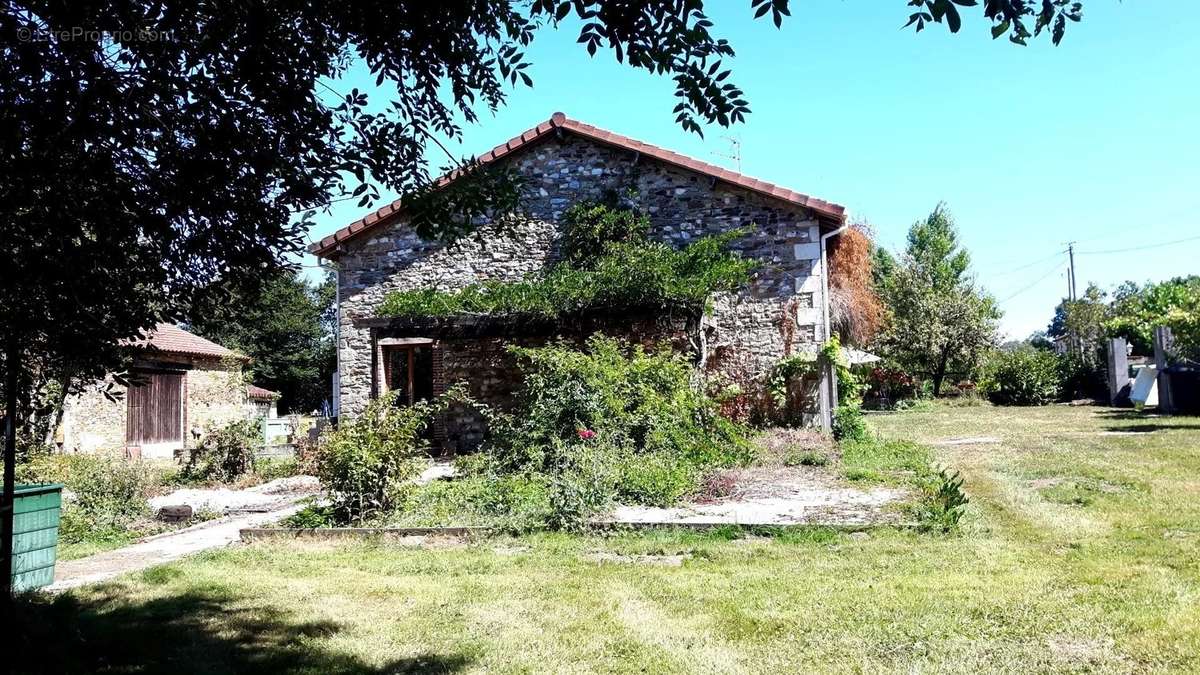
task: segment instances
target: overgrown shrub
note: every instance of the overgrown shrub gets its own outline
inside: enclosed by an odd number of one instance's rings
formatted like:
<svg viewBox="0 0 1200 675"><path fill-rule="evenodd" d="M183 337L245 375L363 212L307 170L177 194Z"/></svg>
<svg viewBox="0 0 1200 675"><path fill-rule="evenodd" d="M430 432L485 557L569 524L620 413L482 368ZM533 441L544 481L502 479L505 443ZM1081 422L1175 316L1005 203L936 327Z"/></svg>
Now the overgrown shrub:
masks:
<svg viewBox="0 0 1200 675"><path fill-rule="evenodd" d="M832 428L834 438L840 441L856 441L863 440L869 437L869 432L864 417L861 406L852 404L845 404L837 407L833 413Z"/></svg>
<svg viewBox="0 0 1200 675"><path fill-rule="evenodd" d="M1061 391L1059 363L1056 355L1047 351L1025 347L996 353L987 366L982 388L986 396L994 403L1001 405L1045 405L1057 399Z"/></svg>
<svg viewBox="0 0 1200 675"><path fill-rule="evenodd" d="M743 428L718 415L716 403L692 385L690 365L669 350L649 351L601 335L590 337L582 350L563 342L540 348L510 348L520 361L525 379L511 415L490 414L492 433L482 458L459 466L469 476L520 477L532 483L547 509L525 508L526 514L543 519L539 525L558 528L574 527L618 501L666 506L695 491L706 469L744 464L754 455Z"/></svg>
<svg viewBox="0 0 1200 675"><path fill-rule="evenodd" d="M703 310L713 292L735 289L747 281L754 262L728 250L728 245L744 232L738 230L700 239L679 251L664 243L642 241L610 242L585 265L566 261L556 264L543 273L520 281L483 281L450 293L429 288L389 293L378 310L381 316L422 317L473 314L532 316L551 319L592 311L618 311L668 309Z"/></svg>
<svg viewBox="0 0 1200 675"><path fill-rule="evenodd" d="M318 450L317 475L328 492L335 514L341 522L360 522L393 509L399 504L419 469L419 460L428 455L429 443L424 434L434 418L452 402L467 400L462 387L455 387L435 400L420 401L408 406L397 406L396 391L372 401L362 415L343 422L336 431L328 432Z"/></svg>
<svg viewBox="0 0 1200 675"><path fill-rule="evenodd" d="M838 407L861 408L864 387L861 376L851 369L840 346L840 340L834 335L821 346L815 354L802 352L785 357L776 362L766 377L766 386L773 408L766 416L766 421L787 426L801 426L806 420L805 415L816 404L811 394L811 387L820 376L822 368L827 365L832 369L837 379Z"/></svg>
<svg viewBox="0 0 1200 675"><path fill-rule="evenodd" d="M963 479L957 471L951 473L941 468L934 474L928 477L924 490L924 498L917 509L918 522L922 529L946 533L956 530L969 500L963 488Z"/></svg>
<svg viewBox="0 0 1200 675"><path fill-rule="evenodd" d="M1082 398L1104 399L1108 397L1107 380L1107 367L1102 350L1085 348L1083 352L1071 351L1058 357L1059 374L1061 385L1061 394L1067 399Z"/></svg>
<svg viewBox="0 0 1200 675"><path fill-rule="evenodd" d="M616 193L607 195L603 203L586 201L575 204L565 211L562 218L562 236L560 247L564 259L585 266L611 242L627 242L644 240L649 233L650 221L646 215L634 209L619 207L619 197Z"/></svg>
<svg viewBox="0 0 1200 675"><path fill-rule="evenodd" d="M257 478L264 482L293 476L302 475L298 458L265 458L254 461L254 472Z"/></svg>
<svg viewBox="0 0 1200 675"><path fill-rule="evenodd" d="M260 423L256 420L240 420L210 429L204 434L200 446L191 450L181 475L186 480L213 481L232 481L254 470L254 453L263 443Z"/></svg>
<svg viewBox="0 0 1200 675"><path fill-rule="evenodd" d="M554 519L548 481L545 476L511 475L498 475L483 473L471 473L463 477L450 481L436 481L405 493L404 502L386 521L392 525L414 527L451 525L461 526L486 525L517 533L543 527Z"/></svg>
<svg viewBox="0 0 1200 675"><path fill-rule="evenodd" d="M800 427L805 423L805 413L810 411L814 402L810 392L819 377L819 364L817 354L800 353L785 357L774 364L766 376L767 389L772 407L765 420L773 424Z"/></svg>
<svg viewBox="0 0 1200 675"><path fill-rule="evenodd" d="M747 282L755 262L730 250L731 243L746 233L743 228L700 239L680 250L647 239L648 221L642 214L610 204L584 202L567 209L563 246L564 260L535 275L519 281L483 281L449 293L429 288L388 293L378 309L380 316L416 317L447 316L459 314L519 315L554 319L589 311L619 311L678 308L696 311L704 308L713 292L733 290Z"/></svg>
<svg viewBox="0 0 1200 675"><path fill-rule="evenodd" d="M290 516L281 521L282 525L289 528L306 529L329 527L333 526L337 523L334 510L331 506L325 505L309 504Z"/></svg>
<svg viewBox="0 0 1200 675"><path fill-rule="evenodd" d="M667 452L626 456L618 463L617 488L622 498L634 503L660 507L671 506L687 495L697 491L701 486L702 471L699 465Z"/></svg>
<svg viewBox="0 0 1200 675"><path fill-rule="evenodd" d="M136 520L149 514L148 498L155 484L153 473L140 461L90 455L39 454L31 457L21 470L20 482L61 482L68 490L61 515L60 538L64 543L77 543L84 540L101 540L120 535Z"/></svg>

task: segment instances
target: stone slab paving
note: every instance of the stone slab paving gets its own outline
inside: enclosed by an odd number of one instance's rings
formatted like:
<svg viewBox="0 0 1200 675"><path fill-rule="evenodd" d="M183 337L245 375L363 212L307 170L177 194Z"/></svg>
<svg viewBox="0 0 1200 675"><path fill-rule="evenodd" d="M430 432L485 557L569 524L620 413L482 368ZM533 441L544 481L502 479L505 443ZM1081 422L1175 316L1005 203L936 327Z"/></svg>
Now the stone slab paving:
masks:
<svg viewBox="0 0 1200 675"><path fill-rule="evenodd" d="M269 524L293 514L302 508L301 501L309 495L298 495L281 499L262 511L232 515L199 524L180 530L151 537L129 546L70 561L59 562L56 566L54 583L47 590L60 591L107 580L123 574L140 570L155 565L173 561L191 554L232 544L240 540L240 530Z"/></svg>

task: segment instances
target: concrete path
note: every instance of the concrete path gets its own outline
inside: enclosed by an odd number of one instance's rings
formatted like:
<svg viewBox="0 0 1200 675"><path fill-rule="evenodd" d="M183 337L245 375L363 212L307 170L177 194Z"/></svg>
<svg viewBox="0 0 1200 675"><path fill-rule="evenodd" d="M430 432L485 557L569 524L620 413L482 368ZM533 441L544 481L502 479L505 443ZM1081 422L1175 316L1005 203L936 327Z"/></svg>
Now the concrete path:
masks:
<svg viewBox="0 0 1200 675"><path fill-rule="evenodd" d="M282 500L263 511L233 515L202 523L180 530L151 537L130 546L79 559L57 563L54 583L45 590L60 591L107 580L126 573L140 570L155 565L172 561L197 552L226 546L239 540L240 529L262 526L289 516L303 507L298 502L310 495L300 495Z"/></svg>

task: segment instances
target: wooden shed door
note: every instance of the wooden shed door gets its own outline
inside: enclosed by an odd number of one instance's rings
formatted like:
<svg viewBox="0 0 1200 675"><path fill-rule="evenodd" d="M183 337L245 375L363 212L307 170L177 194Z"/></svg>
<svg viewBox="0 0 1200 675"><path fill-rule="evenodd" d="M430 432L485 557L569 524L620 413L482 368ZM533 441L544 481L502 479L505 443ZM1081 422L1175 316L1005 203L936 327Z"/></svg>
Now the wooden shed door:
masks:
<svg viewBox="0 0 1200 675"><path fill-rule="evenodd" d="M126 442L131 445L182 441L182 373L144 373L139 376L143 383L129 388L127 393L128 409Z"/></svg>

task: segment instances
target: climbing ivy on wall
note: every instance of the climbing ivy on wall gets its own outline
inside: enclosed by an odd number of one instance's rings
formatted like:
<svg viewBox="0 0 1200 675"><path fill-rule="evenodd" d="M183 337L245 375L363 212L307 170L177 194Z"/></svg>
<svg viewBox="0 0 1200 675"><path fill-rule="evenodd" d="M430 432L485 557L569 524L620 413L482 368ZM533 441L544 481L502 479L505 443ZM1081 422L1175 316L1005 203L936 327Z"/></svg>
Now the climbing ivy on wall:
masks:
<svg viewBox="0 0 1200 675"><path fill-rule="evenodd" d="M610 204L581 202L564 213L563 260L534 275L518 281L482 281L451 292L427 288L386 294L378 312L380 316L407 317L440 317L461 315L528 316L550 319L597 310L659 310L678 309L702 312L713 292L734 290L749 281L749 276L756 263L729 249L732 242L747 233L743 228L699 239L681 250L647 239L649 223L642 213Z"/></svg>

